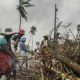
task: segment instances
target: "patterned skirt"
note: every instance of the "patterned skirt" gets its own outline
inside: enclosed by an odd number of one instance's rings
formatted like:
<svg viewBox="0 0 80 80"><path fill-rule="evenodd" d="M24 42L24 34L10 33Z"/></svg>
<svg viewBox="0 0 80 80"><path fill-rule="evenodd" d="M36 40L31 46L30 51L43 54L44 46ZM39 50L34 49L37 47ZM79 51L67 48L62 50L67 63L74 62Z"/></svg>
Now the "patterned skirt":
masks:
<svg viewBox="0 0 80 80"><path fill-rule="evenodd" d="M5 52L0 52L0 73L1 73L5 74L9 72L10 66L10 56Z"/></svg>

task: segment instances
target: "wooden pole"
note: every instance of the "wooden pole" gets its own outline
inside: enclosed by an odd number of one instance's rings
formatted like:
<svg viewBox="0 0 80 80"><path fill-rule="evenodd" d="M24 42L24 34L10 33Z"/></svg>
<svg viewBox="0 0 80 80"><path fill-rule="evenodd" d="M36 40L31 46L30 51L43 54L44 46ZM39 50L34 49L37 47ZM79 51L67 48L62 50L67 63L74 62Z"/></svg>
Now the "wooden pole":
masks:
<svg viewBox="0 0 80 80"><path fill-rule="evenodd" d="M19 27L19 31L21 27L21 22L22 22L21 18L21 14L19 13L20 18Z"/></svg>
<svg viewBox="0 0 80 80"><path fill-rule="evenodd" d="M32 52L33 50L33 33L32 35Z"/></svg>
<svg viewBox="0 0 80 80"><path fill-rule="evenodd" d="M44 77L43 67L41 66L40 65L41 76L41 80L45 80Z"/></svg>
<svg viewBox="0 0 80 80"><path fill-rule="evenodd" d="M56 3L55 5L55 13L54 24L54 42L56 42L56 35L57 31L56 24L56 13L57 9L56 8Z"/></svg>

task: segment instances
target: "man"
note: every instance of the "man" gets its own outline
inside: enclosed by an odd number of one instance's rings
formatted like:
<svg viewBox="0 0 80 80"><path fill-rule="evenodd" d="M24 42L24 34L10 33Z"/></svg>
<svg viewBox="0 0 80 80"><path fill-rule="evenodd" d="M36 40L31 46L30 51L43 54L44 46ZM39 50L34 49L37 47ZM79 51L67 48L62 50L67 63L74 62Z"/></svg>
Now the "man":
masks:
<svg viewBox="0 0 80 80"><path fill-rule="evenodd" d="M42 40L41 45L40 47L43 48L43 47L47 47L48 45L48 35L44 35L46 36L43 36L44 40Z"/></svg>
<svg viewBox="0 0 80 80"><path fill-rule="evenodd" d="M51 58L52 60L51 56L50 51L48 44L48 35L43 36L44 38L44 40L42 40L40 48L41 50L42 58L42 62L45 67L45 65L48 66L48 64L51 68L52 64L52 62Z"/></svg>
<svg viewBox="0 0 80 80"><path fill-rule="evenodd" d="M8 75L12 68L12 66L13 61L17 61L16 58L16 57L12 51L11 48L11 44L10 40L13 35L18 33L12 33L12 31L10 32L6 32L6 31L5 29L5 33L0 33L0 64L1 62L0 66L0 70L3 76L4 75ZM16 67L13 68L14 69L13 73L13 78L16 80L16 70L14 68ZM15 65L15 64L14 63L14 65Z"/></svg>
<svg viewBox="0 0 80 80"><path fill-rule="evenodd" d="M15 58L14 54L10 51L9 47L6 37L6 35L9 39L10 37L8 35L4 34L4 36L0 37L0 73L1 77L3 75L8 75L10 73L11 69L11 61L10 61L13 57L15 60ZM13 74L16 74L14 71L13 70ZM13 77L15 78L17 77ZM13 75L13 76L14 76L15 75ZM16 80L17 79L15 79L15 80Z"/></svg>
<svg viewBox="0 0 80 80"><path fill-rule="evenodd" d="M14 52L17 50L18 44L20 40L20 39L25 33L26 32L22 29L20 29L18 33L19 34L14 35L11 40L12 40L12 46L11 44L13 51Z"/></svg>
<svg viewBox="0 0 80 80"><path fill-rule="evenodd" d="M6 74L10 72L8 71L10 71L12 66L11 66L13 63L13 77L16 78L16 72L14 64L15 65L16 65L15 62L18 62L15 55L14 56L14 52L12 52L11 46L9 45L11 45L10 41L11 37L15 34L17 34L15 41L14 47L15 46L14 48L16 48L19 41L22 35L23 37L24 33L24 30L20 29L18 33L7 33L9 34L5 33L0 33L1 36L2 34L2 37L0 37L0 64L1 62L0 67L0 72L5 75L8 75ZM9 64L9 62L10 62L10 63ZM3 63L3 64L2 65L2 63ZM15 80L16 80L16 79L15 78Z"/></svg>
<svg viewBox="0 0 80 80"><path fill-rule="evenodd" d="M1 35L0 40L4 39L2 40L6 39L5 40L7 44L5 45L8 47L4 48L2 48L8 51L9 53L13 53L11 49L11 40L10 42L11 37L15 34L18 34L16 33L10 32L6 32L6 28L5 31L5 33L0 33L0 37ZM1 44L0 47L2 47Z"/></svg>
<svg viewBox="0 0 80 80"><path fill-rule="evenodd" d="M26 37L21 37L19 44L20 48L21 54L24 55L26 54L27 50L25 43L26 41Z"/></svg>
<svg viewBox="0 0 80 80"><path fill-rule="evenodd" d="M49 52L48 49L49 51L48 46L48 35L43 36L44 38L44 40L42 40L40 48L41 52L41 53L43 56L43 64L45 62L46 58L48 55Z"/></svg>

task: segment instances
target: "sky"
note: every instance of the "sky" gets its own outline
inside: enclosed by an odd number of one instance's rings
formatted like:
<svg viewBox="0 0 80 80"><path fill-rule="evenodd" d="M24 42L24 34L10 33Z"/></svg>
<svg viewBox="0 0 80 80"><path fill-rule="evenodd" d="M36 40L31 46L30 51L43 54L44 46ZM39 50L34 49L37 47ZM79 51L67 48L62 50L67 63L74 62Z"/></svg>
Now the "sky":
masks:
<svg viewBox="0 0 80 80"><path fill-rule="evenodd" d="M27 40L29 40L30 35L29 31L30 31L31 26L35 26L37 29L37 31L34 37L34 46L36 41L41 41L43 39L43 35L49 34L49 31L54 28L54 7L56 2L56 4L58 9L57 13L57 17L59 21L56 23L60 23L58 22L62 21L62 25L67 25L68 23L72 23L72 24L67 30L70 28L75 36L77 32L76 31L77 25L80 24L80 0L31 0L31 3L35 5L34 7L28 8L25 10L28 12L27 17L28 18L27 23L23 18L22 21L22 26L21 26L24 30L25 28ZM14 33L16 31L18 31L19 25L19 14L16 8L17 8L18 4L18 0L0 0L0 27L2 30L3 33L4 31L4 29L8 27L13 29ZM65 29L62 27L60 27L59 31L60 33L64 32L65 34Z"/></svg>

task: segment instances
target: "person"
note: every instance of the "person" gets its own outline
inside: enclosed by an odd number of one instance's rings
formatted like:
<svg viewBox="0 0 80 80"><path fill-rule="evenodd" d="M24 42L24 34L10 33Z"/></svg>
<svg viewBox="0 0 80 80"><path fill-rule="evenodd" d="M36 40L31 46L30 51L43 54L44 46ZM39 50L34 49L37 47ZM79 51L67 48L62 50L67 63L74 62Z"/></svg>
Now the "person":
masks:
<svg viewBox="0 0 80 80"><path fill-rule="evenodd" d="M13 35L17 33L15 32L14 34L11 30L11 32L6 32L6 28L5 31L5 33L0 33L0 40L4 39L2 40L6 39L5 40L7 44L5 45L8 47L4 48L10 53L13 53L11 47L11 41L10 40ZM0 46L2 47L1 44Z"/></svg>
<svg viewBox="0 0 80 80"><path fill-rule="evenodd" d="M16 80L16 73L17 69L16 68L16 64L18 64L18 61L15 55L13 55L15 54L10 51L8 43L5 37L1 37L0 40L0 69L1 77L3 75L9 75L11 71L12 72L13 72L12 76L14 80ZM6 76L6 77L7 77L8 76Z"/></svg>
<svg viewBox="0 0 80 80"><path fill-rule="evenodd" d="M44 39L42 41L40 47L40 52L42 56L42 61L43 65L48 65L45 63L49 61L49 54L48 41L48 35L43 36Z"/></svg>
<svg viewBox="0 0 80 80"><path fill-rule="evenodd" d="M9 49L9 47L6 39L3 35L1 38L0 36L0 73L1 77L3 75L8 75L10 73L11 69L11 65L12 65L10 60L13 58L14 58L14 56ZM16 74L14 71L13 70L13 74ZM15 75L13 75L13 76L14 76ZM16 80L16 79L15 78L15 80Z"/></svg>
<svg viewBox="0 0 80 80"><path fill-rule="evenodd" d="M48 45L48 35L43 36L44 39L42 41L40 47L40 51L42 55L48 55L49 50Z"/></svg>
<svg viewBox="0 0 80 80"><path fill-rule="evenodd" d="M21 37L19 44L21 54L23 55L26 54L27 50L25 43L26 41L26 37Z"/></svg>
<svg viewBox="0 0 80 80"><path fill-rule="evenodd" d="M0 73L5 74L6 75L11 69L12 67L13 71L12 69L13 73L13 77L16 78L16 70L14 65L17 65L14 63L18 63L18 61L16 57L12 51L11 50L11 45L10 47L11 43L11 40L10 42L11 37L15 34L17 34L17 33L10 33L12 34L8 33L9 34L5 33L0 33L1 37L0 38L0 64L1 62L0 67ZM21 30L18 32L18 36L19 35L23 35L24 31L25 30ZM18 38L20 38L19 36ZM12 66L13 64L13 68ZM17 38L16 37L16 39L17 39Z"/></svg>
<svg viewBox="0 0 80 80"><path fill-rule="evenodd" d="M44 35L46 36L43 36L44 40L42 40L40 47L42 48L43 47L47 47L48 45L48 35Z"/></svg>
<svg viewBox="0 0 80 80"><path fill-rule="evenodd" d="M8 48L6 39L4 37L0 37L0 73L6 74L8 70L9 66L10 68L9 63L9 54L11 53L8 52Z"/></svg>
<svg viewBox="0 0 80 80"><path fill-rule="evenodd" d="M18 45L19 42L21 37L25 34L25 31L22 29L20 29L18 33L19 34L14 35L11 40L11 45L12 43L11 48L12 46L12 51L15 53L17 49Z"/></svg>

